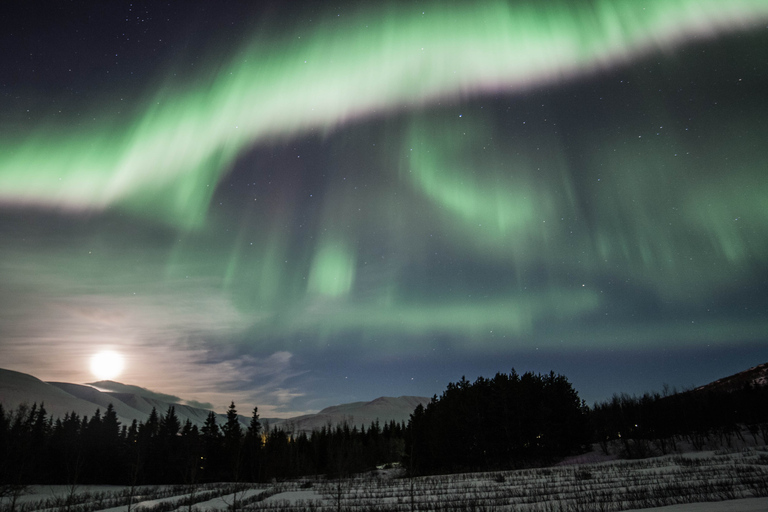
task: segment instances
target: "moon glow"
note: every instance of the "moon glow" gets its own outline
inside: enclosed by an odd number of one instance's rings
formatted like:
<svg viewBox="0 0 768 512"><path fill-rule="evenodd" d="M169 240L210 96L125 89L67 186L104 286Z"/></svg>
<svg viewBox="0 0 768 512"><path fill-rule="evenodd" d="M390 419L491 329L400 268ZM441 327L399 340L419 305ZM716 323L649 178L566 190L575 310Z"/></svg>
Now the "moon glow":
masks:
<svg viewBox="0 0 768 512"><path fill-rule="evenodd" d="M116 352L112 351L102 351L91 357L90 369L94 376L101 380L105 380L112 379L118 376L122 373L124 366L124 360L123 356Z"/></svg>

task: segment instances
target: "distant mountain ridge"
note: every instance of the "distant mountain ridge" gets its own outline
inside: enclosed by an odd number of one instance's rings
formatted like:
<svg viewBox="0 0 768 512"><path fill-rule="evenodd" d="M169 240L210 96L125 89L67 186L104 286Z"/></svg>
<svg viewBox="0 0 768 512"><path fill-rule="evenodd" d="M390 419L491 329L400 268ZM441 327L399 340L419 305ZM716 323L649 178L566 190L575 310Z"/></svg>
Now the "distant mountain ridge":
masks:
<svg viewBox="0 0 768 512"><path fill-rule="evenodd" d="M15 410L20 404L25 403L29 405L44 403L46 409L50 416L62 418L67 414L74 411L81 416L86 415L90 417L94 414L97 407L106 408L106 407L74 395L58 387L40 380L30 375L10 370L0 369L0 402L7 411ZM131 424L129 418L117 412L120 422Z"/></svg>
<svg viewBox="0 0 768 512"><path fill-rule="evenodd" d="M354 426L367 428L374 422L378 420L382 428L386 422L394 421L397 423L408 422L410 416L418 405L426 406L431 399L425 397L409 396L402 396L398 397L381 397L369 402L357 402L328 407L315 414L305 415L279 421L271 425L295 434L303 432L307 433L329 426L334 427L339 424L346 422L350 427Z"/></svg>
<svg viewBox="0 0 768 512"><path fill-rule="evenodd" d="M145 422L153 407L163 416L171 405L182 424L188 419L195 425L202 426L210 411L185 405L130 393L117 393L100 390L88 385L60 382L45 382L30 375L10 370L0 369L0 402L6 410L14 410L22 403L44 405L49 417L62 418L67 414L74 412L79 416L92 417L98 408L103 413L109 404L113 405L119 421L124 425L130 425L134 419L140 422ZM226 419L226 415L217 413L217 423L222 424ZM241 423L246 427L250 419L241 415Z"/></svg>
<svg viewBox="0 0 768 512"><path fill-rule="evenodd" d="M175 402L166 401L148 396L144 396L133 393L126 393L107 391L101 391L91 386L57 382L49 382L48 384L59 388L79 398L96 404L103 412L111 402L118 416L145 421L154 407L160 415L165 414L169 407L173 406L176 414L183 425L188 418L195 425L199 427L203 425L210 411L206 409L197 408ZM217 421L220 425L227 417L222 414L217 414ZM247 426L248 419L241 415L241 423Z"/></svg>
<svg viewBox="0 0 768 512"><path fill-rule="evenodd" d="M693 391L710 391L729 392L743 389L745 385L760 386L768 385L768 363L764 363L727 377L722 378L697 388Z"/></svg>
<svg viewBox="0 0 768 512"><path fill-rule="evenodd" d="M124 425L130 425L133 419L144 423L154 407L161 416L172 406L182 424L189 420L193 425L202 426L211 410L179 403L181 398L158 393L142 388L109 381L92 383L87 385L61 382L45 382L33 376L12 370L0 369L0 402L7 411L15 410L20 404L43 404L49 415L55 418L62 418L67 414L74 412L79 416L93 416L98 408L103 413L111 402L120 422ZM429 403L428 397L381 397L369 402L358 402L328 407L317 413L287 419L277 418L261 418L262 424L271 428L276 427L294 434L311 431L329 425L333 426L345 422L352 426L368 426L377 419L382 426L391 421L406 422L417 405ZM226 414L216 413L218 425L226 422ZM240 414L240 422L246 428L251 418ZM127 391L116 391L102 390L109 388Z"/></svg>
<svg viewBox="0 0 768 512"><path fill-rule="evenodd" d="M161 416L171 405L182 423L189 419L194 426L202 427L211 409L179 403L183 400L176 396L158 393L139 387L110 381L94 382L87 385L61 382L45 382L31 375L0 368L0 402L7 411L15 410L19 404L43 403L49 415L55 418L62 418L73 411L80 416L92 416L98 408L103 412L111 402L121 423L128 426L135 419L141 422L145 421L154 407ZM327 407L317 413L288 418L261 418L262 424L270 428L276 427L293 434L315 430L344 423L354 426L366 428L377 419L381 426L392 421L406 423L414 409L420 404L426 406L431 399L425 397L409 396L395 397L381 397L369 402L355 402ZM733 391L741 389L747 384L758 386L768 385L768 363L764 363L743 371L714 381L688 392L723 391ZM216 413L217 421L221 426L226 420L226 414ZM241 424L246 428L251 418L240 414Z"/></svg>

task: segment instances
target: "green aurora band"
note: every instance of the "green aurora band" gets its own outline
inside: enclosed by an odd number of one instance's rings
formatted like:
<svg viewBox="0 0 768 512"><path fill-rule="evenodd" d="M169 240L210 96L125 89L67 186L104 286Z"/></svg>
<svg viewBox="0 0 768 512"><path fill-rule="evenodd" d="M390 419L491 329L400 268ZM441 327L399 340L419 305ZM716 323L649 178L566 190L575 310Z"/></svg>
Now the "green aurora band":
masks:
<svg viewBox="0 0 768 512"><path fill-rule="evenodd" d="M90 258L72 242L55 240L30 263L39 282L17 283L20 290L57 283L55 299L68 295L126 295L144 287L148 296L164 288L225 296L245 319L244 338L274 349L295 350L302 336L324 344L345 333L365 343L388 336L385 346L418 349L410 340L424 335L465 337L498 349L514 347L514 340L527 339L557 349L565 338L577 345L643 346L663 342L662 331L688 343L732 340L737 323L717 319L692 326L671 320L651 328L635 318L629 335L613 324L594 329L595 315L624 314L591 279L601 275L646 289L666 301L703 303L749 276L750 265L768 257L768 179L752 180L768 157L752 140L718 140L718 131L748 133L756 123L714 113L702 119L704 141L697 141L698 159L684 159L690 142L599 134L604 151L584 149L578 181L563 142L544 129L519 142L495 139L493 119L441 117L428 109L489 93L507 94L596 72L688 41L754 25L768 18L766 0L598 0L589 2L526 3L490 2L477 6L435 4L430 8L362 11L341 27L331 19L280 40L254 40L240 53L191 83L165 83L130 122L69 126L53 123L0 139L0 201L5 204L113 214L115 209L171 229L173 241L164 240L152 255L144 253L142 241L122 242L120 232L93 234L86 242L104 250ZM307 135L350 135L354 124L416 109L402 138L384 143L379 150L389 158L369 177L375 184L360 191L329 187L305 236L285 228L299 223L290 197L273 210L257 202L243 215L240 227L226 233L210 202L229 171L250 150ZM434 263L439 258L471 262L503 271L478 283ZM767 332L765 321L737 327L749 336ZM728 179L720 181L722 154L738 155L728 162ZM424 298L419 289L441 285L441 296ZM26 255L5 249L6 260L25 260ZM0 261L0 275L11 276L14 266ZM573 144L590 148L589 133ZM140 236L153 246L151 227ZM578 329L564 325L584 320Z"/></svg>
<svg viewBox="0 0 768 512"><path fill-rule="evenodd" d="M584 262L591 262L595 274L611 273L615 269L670 300L712 294L760 261L760 256L768 255L768 239L755 233L765 233L768 227L768 182L761 176L755 178L759 162L768 161L768 151L757 149L755 142L762 137L749 123L714 116L701 123L732 133L753 133L749 140L714 140L720 135L715 131L705 134L714 141L694 150L704 155L694 159L685 153L689 143L669 136L626 142L626 137L606 138L600 142L609 152L586 152L588 163L581 170L578 189L567 165L562 143L553 135L539 134L536 143L494 142L485 121L440 122L415 122L406 153L407 171L401 175L446 214L446 228L453 231L456 246L470 244L478 248L477 256L509 262L521 271L546 258L545 265L552 272L572 272ZM574 232L574 219L595 218L583 232ZM563 262L563 255L583 255L574 268ZM727 164L729 170L724 178L722 170ZM581 141L586 148L590 140Z"/></svg>
<svg viewBox="0 0 768 512"><path fill-rule="evenodd" d="M257 142L289 137L316 129L328 129L352 119L410 108L445 98L476 95L486 91L510 91L620 63L644 53L730 29L751 26L768 17L768 4L762 0L651 0L640 3L633 0L598 0L589 2L522 3L492 2L464 7L434 4L427 8L360 12L344 28L323 23L312 32L277 41L255 41L223 67L213 66L209 75L192 84L167 84L154 95L134 121L118 126L111 123L77 127L47 126L0 141L0 202L20 204L40 204L67 209L103 209L112 204L186 229L202 225L216 184L242 151Z"/></svg>

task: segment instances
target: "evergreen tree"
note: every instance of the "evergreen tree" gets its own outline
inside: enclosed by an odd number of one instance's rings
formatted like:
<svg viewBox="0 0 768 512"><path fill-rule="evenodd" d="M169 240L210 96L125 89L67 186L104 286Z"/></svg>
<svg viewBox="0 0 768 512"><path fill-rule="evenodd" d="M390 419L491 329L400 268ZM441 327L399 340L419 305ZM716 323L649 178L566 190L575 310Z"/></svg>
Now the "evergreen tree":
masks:
<svg viewBox="0 0 768 512"><path fill-rule="evenodd" d="M215 413L210 411L201 430L201 437L203 452L201 463L201 478L205 481L214 481L218 479L221 463L222 436L218 425L217 425Z"/></svg>
<svg viewBox="0 0 768 512"><path fill-rule="evenodd" d="M183 455L180 449L180 441L179 437L181 429L181 424L175 412L175 407L170 405L166 413L159 421L156 450L160 456L158 462L158 483L170 483L178 481L183 471L182 467Z"/></svg>
<svg viewBox="0 0 768 512"><path fill-rule="evenodd" d="M244 450L245 462L247 470L247 479L251 481L260 481L260 470L262 443L262 428L258 412L258 407L254 407L251 419L245 435L244 446Z"/></svg>
<svg viewBox="0 0 768 512"><path fill-rule="evenodd" d="M407 467L414 473L502 468L548 462L571 453L580 451L588 441L587 416L578 395L565 377L552 373L543 376L529 373L519 376L513 370L510 375L498 374L492 379L480 377L472 384L464 377L456 384L450 383L440 398L434 397L426 408L417 408L411 417L406 443Z"/></svg>
<svg viewBox="0 0 768 512"><path fill-rule="evenodd" d="M158 440L160 425L160 421L158 413L155 407L153 407L146 421L139 424L138 435L138 451L136 459L135 469L137 472L135 475L136 485L145 482L154 482L158 480L158 475L161 465L160 456L158 448L160 444Z"/></svg>
<svg viewBox="0 0 768 512"><path fill-rule="evenodd" d="M197 426L193 425L188 418L181 430L180 442L181 440L181 451L182 458L181 462L182 482L189 485L198 482L199 472L201 468L202 446L200 440L200 435Z"/></svg>
<svg viewBox="0 0 768 512"><path fill-rule="evenodd" d="M226 466L226 474L229 480L235 481L239 481L240 477L241 457L241 442L243 435L242 429L234 402L231 403L227 411L227 419L222 429L224 440L224 459Z"/></svg>
<svg viewBox="0 0 768 512"><path fill-rule="evenodd" d="M110 403L101 419L99 427L91 441L94 445L96 453L96 459L92 461L97 479L102 483L117 484L120 477L120 466L114 462L121 451L120 425L113 405Z"/></svg>
<svg viewBox="0 0 768 512"><path fill-rule="evenodd" d="M234 402L231 402L226 414L227 418L226 422L222 427L222 431L227 445L234 445L238 444L243 434L236 408Z"/></svg>
<svg viewBox="0 0 768 512"><path fill-rule="evenodd" d="M158 428L158 435L167 438L174 438L181 432L181 424L179 419L175 412L175 407L171 404L166 413L160 421Z"/></svg>
<svg viewBox="0 0 768 512"><path fill-rule="evenodd" d="M142 428L139 430L144 438L151 438L156 437L159 433L159 417L157 411L154 406L146 422L142 424Z"/></svg>
<svg viewBox="0 0 768 512"><path fill-rule="evenodd" d="M262 427L259 418L258 407L254 407L248 429L247 428L247 433L253 437L261 437L261 431Z"/></svg>

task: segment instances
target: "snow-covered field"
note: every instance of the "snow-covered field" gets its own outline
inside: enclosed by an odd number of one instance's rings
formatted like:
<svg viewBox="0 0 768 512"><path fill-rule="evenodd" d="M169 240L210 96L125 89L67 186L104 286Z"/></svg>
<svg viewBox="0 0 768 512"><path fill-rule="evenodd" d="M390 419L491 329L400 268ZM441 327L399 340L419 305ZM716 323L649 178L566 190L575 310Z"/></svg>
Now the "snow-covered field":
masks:
<svg viewBox="0 0 768 512"><path fill-rule="evenodd" d="M204 512L236 508L240 510L309 511L447 511L469 510L490 511L590 511L653 510L668 512L743 512L768 510L768 451L751 448L731 453L711 452L669 456L633 461L616 461L499 472L474 473L406 479L397 477L390 472L380 471L342 480L307 480L242 486L237 489L230 484L202 485L191 487L173 486L134 489L130 510L152 512L193 511ZM105 510L109 512L128 512L129 489L112 487L83 487L75 490L62 486L33 488L17 502L15 512L49 511L86 512ZM7 498L2 504L0 512L10 511Z"/></svg>

